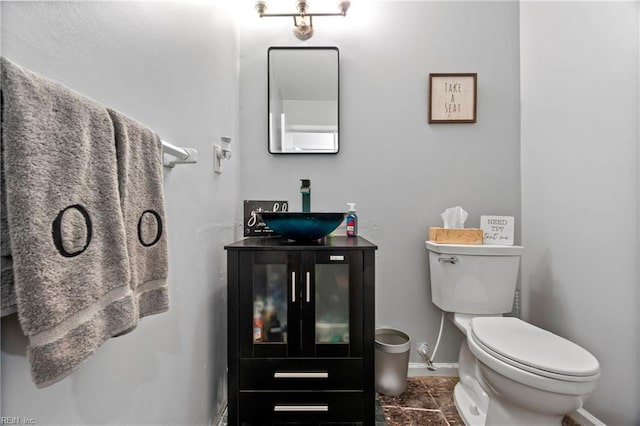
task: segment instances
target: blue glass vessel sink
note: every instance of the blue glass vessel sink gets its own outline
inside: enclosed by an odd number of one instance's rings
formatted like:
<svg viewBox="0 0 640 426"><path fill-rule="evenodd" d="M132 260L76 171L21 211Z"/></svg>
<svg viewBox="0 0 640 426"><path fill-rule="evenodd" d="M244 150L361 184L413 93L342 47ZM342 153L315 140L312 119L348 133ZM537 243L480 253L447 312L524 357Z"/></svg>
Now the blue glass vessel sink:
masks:
<svg viewBox="0 0 640 426"><path fill-rule="evenodd" d="M347 213L287 212L262 212L260 214L265 224L277 234L283 237L297 241L312 241L326 236L336 229L344 219Z"/></svg>

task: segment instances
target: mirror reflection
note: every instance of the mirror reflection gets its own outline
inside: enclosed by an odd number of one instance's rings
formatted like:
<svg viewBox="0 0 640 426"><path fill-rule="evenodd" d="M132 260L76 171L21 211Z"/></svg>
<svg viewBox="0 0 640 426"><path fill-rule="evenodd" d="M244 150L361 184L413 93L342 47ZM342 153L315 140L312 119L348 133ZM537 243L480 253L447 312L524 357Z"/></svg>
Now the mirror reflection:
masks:
<svg viewBox="0 0 640 426"><path fill-rule="evenodd" d="M268 66L269 78L268 91L269 153L329 153L336 154L339 150L339 55L337 47L270 47L268 53Z"/></svg>

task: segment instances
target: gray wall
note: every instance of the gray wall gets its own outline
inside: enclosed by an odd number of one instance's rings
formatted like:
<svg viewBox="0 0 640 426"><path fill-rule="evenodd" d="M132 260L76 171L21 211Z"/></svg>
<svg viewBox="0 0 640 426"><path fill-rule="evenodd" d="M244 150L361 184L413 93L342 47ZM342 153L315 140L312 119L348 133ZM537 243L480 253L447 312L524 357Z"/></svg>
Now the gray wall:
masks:
<svg viewBox="0 0 640 426"><path fill-rule="evenodd" d="M640 200L639 137L639 33L640 11L638 2L523 2L521 6L522 110L522 240L526 249L522 265L525 311L532 322L576 342L591 351L600 361L602 372L598 387L586 405L587 410L609 425L640 424L640 369L638 361L640 346L639 204Z"/></svg>
<svg viewBox="0 0 640 426"><path fill-rule="evenodd" d="M226 400L226 265L223 244L234 240L239 179L237 159L225 161L223 175L212 174L212 142L222 136L231 136L237 147L238 75L238 37L234 19L211 2L2 2L2 54L24 66L49 77L145 123L167 141L200 150L200 163L165 169L164 186L168 218L171 306L169 312L144 319L133 333L107 342L72 376L48 388L36 391L25 356L25 342L15 318L2 319L2 416L32 417L38 424L210 424Z"/></svg>
<svg viewBox="0 0 640 426"><path fill-rule="evenodd" d="M415 343L427 341L435 344L441 313L431 302L425 245L429 226L442 226L440 213L450 206L461 205L470 213L466 226L478 227L481 214L515 215L519 233L520 211L519 39L517 2L353 2L347 19L314 19L315 35L308 42L300 42L291 35L291 19L251 17L251 4L240 21L240 129L242 164L242 199L285 199L290 201L292 210L301 210L298 178L311 178L311 209L322 211L346 211L348 201L357 203L361 235L378 244L376 279L376 325L396 327L408 333L414 339L411 361L421 362L415 351ZM267 153L267 50L269 46L313 45L336 46L340 49L341 119L341 152L335 156L276 156ZM478 122L474 124L427 124L428 76L429 72L478 72ZM447 320L436 362L456 362L461 335Z"/></svg>

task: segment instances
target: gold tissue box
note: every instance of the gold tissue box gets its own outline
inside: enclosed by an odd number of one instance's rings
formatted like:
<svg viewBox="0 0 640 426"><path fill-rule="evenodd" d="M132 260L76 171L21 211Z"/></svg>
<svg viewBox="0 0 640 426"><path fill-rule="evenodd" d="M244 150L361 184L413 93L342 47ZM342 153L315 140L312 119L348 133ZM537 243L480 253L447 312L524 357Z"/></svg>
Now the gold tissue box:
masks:
<svg viewBox="0 0 640 426"><path fill-rule="evenodd" d="M429 239L431 242L445 244L458 244L479 245L483 244L483 233L482 229L476 228L452 228L430 227L429 230Z"/></svg>

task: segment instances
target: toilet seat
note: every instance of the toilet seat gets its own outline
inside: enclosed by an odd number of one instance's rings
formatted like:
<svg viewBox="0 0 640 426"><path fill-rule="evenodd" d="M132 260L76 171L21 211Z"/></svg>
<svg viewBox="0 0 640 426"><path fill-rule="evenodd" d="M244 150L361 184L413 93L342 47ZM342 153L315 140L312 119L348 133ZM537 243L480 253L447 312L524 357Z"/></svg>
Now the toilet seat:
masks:
<svg viewBox="0 0 640 426"><path fill-rule="evenodd" d="M526 371L535 375L557 380L569 382L589 382L599 378L599 364L595 357L578 345L568 340L513 317L478 317L471 320L471 333L467 334L473 342L476 350L480 350L490 357L481 356L491 364L490 358L494 358L513 367Z"/></svg>

